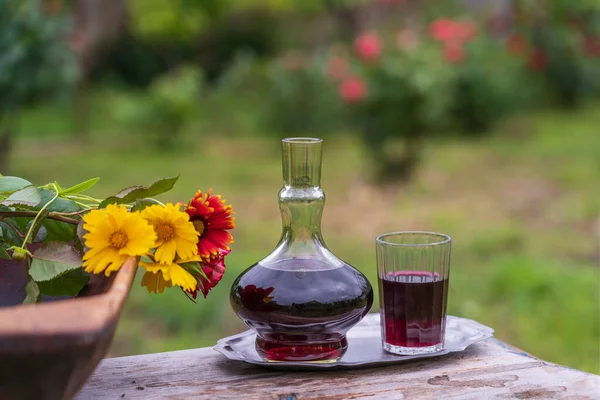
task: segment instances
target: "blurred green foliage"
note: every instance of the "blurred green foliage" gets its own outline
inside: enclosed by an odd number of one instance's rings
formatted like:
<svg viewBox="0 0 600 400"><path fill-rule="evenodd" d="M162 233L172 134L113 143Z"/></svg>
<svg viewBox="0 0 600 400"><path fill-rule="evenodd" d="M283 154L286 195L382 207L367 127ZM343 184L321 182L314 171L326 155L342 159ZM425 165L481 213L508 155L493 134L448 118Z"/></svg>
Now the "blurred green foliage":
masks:
<svg viewBox="0 0 600 400"><path fill-rule="evenodd" d="M596 59L586 57L582 44L584 38L581 34L565 28L556 27L550 28L546 27L533 30L531 34L533 45L547 57L547 65L540 74L551 97L556 103L564 107L576 107L582 99L592 94L597 94L600 87L598 83L600 79L600 55L596 55Z"/></svg>
<svg viewBox="0 0 600 400"><path fill-rule="evenodd" d="M207 131L229 136L244 136L250 133L264 132L264 126L263 115L267 106L264 97L264 90L267 80L265 62L252 53L239 52L221 75L217 79L212 90L207 90L203 107L197 114L203 121Z"/></svg>
<svg viewBox="0 0 600 400"><path fill-rule="evenodd" d="M528 106L532 96L532 92L524 82L523 65L522 61L507 53L503 41L494 40L484 34L465 45L466 55L465 61L455 67L451 98L449 105L450 122L454 130L472 135L478 135L488 132L499 118Z"/></svg>
<svg viewBox="0 0 600 400"><path fill-rule="evenodd" d="M78 70L75 59L67 45L65 36L68 20L57 16L46 15L41 0L0 0L0 172L6 172L9 153L15 133L16 118L22 107L35 102L40 102L54 96L67 93L76 79Z"/></svg>
<svg viewBox="0 0 600 400"><path fill-rule="evenodd" d="M188 41L196 37L210 22L211 16L220 10L221 1L215 0L192 1L186 0L128 0L129 11L131 15L134 34L147 40L162 41Z"/></svg>
<svg viewBox="0 0 600 400"><path fill-rule="evenodd" d="M181 66L156 79L150 86L144 94L129 94L123 93L116 96L113 103L113 112L117 120L125 126L142 135L142 141L154 144L157 149L173 149L178 144L178 140L182 130L196 111L203 84L202 72L196 66Z"/></svg>
<svg viewBox="0 0 600 400"><path fill-rule="evenodd" d="M306 136L315 135L326 136L342 128L341 117L341 105L337 99L336 87L335 83L325 78L326 59L322 57L310 57L298 51L289 51L276 60L266 66L267 80L263 98L265 102L265 127L271 132L275 132L279 137L292 136Z"/></svg>
<svg viewBox="0 0 600 400"><path fill-rule="evenodd" d="M441 128L448 118L448 107L451 101L452 69L444 62L438 49L433 46L421 45L418 51L409 51L405 52L390 50L383 55L381 62L376 64L356 63L354 68L360 72L358 76L365 80L367 90L366 99L347 106L347 113L351 126L357 127L365 149L375 169L375 180L382 181L407 179L412 173L419 159L423 140L432 130Z"/></svg>
<svg viewBox="0 0 600 400"><path fill-rule="evenodd" d="M0 110L17 109L24 105L67 90L77 77L77 68L74 57L65 41L69 20L63 17L45 15L42 0L0 0Z"/></svg>
<svg viewBox="0 0 600 400"><path fill-rule="evenodd" d="M514 337L547 336L560 325L562 333L553 337L545 348L540 348L535 354L541 358L550 357L554 350L550 346L566 349L562 357L564 364L573 365L581 360L581 355L587 351L593 351L582 337L586 336L600 341L599 306L593 295L598 289L599 280L597 272L591 264L585 267L580 265L562 266L553 259L536 259L523 255L514 254L496 260L491 266L492 271L488 295L485 303L496 312L510 319L510 323L504 324L498 328ZM590 357L590 370L600 365L593 366L594 357ZM600 354L596 351L596 363ZM582 294L589 294L589 298Z"/></svg>

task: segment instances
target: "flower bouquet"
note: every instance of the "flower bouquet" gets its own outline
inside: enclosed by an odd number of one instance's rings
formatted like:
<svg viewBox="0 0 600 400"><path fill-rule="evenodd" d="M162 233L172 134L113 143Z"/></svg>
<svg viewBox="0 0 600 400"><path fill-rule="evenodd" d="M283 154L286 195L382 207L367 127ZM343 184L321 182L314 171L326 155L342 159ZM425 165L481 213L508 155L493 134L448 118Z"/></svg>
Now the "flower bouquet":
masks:
<svg viewBox="0 0 600 400"><path fill-rule="evenodd" d="M162 203L152 197L170 190L178 177L162 179L149 186L133 186L103 200L85 194L99 179L92 179L68 188L62 188L57 181L39 187L20 177L0 176L0 258L24 262L27 270L27 283L23 294L23 303L36 303L48 296L76 296L87 285L91 273L109 275L120 268L129 257L136 257L145 272L141 283L150 293L162 293L166 287L178 286L191 300L195 299L199 290L205 296L220 280L225 270L224 258L230 251L229 245L234 239L229 231L235 227L232 209L219 195L200 191L187 203Z"/></svg>

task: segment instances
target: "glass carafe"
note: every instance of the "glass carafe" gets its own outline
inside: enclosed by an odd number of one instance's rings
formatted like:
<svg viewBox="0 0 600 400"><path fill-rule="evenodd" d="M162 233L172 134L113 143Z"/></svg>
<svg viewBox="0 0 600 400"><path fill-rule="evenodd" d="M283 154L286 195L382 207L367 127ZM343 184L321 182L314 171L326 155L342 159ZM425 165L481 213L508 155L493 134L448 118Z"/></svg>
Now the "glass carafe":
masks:
<svg viewBox="0 0 600 400"><path fill-rule="evenodd" d="M259 354L268 361L296 361L333 362L341 358L347 348L346 332L366 315L372 306L373 298L372 286L362 273L338 258L327 249L321 234L321 219L325 198L324 191L320 188L322 140L310 138L290 138L283 140L283 187L279 193L279 203L283 227L281 239L272 253L246 270L234 281L230 296L233 309L242 320L257 333L256 348Z"/></svg>

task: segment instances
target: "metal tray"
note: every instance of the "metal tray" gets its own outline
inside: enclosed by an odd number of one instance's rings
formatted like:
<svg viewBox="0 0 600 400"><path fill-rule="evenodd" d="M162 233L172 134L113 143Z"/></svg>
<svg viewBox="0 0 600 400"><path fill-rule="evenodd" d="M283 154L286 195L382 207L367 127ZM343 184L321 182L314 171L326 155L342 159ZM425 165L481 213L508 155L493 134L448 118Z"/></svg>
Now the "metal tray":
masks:
<svg viewBox="0 0 600 400"><path fill-rule="evenodd" d="M441 356L453 352L460 352L476 342L493 337L493 329L472 320L451 316L447 317L445 341L444 348L438 352L419 355L411 355L401 356L388 353L383 350L381 342L380 317L378 313L367 314L363 320L347 333L348 349L346 353L339 361L330 363L298 362L272 362L266 361L259 356L255 348L256 333L251 330L219 340L214 349L232 360L237 360L278 369L311 370L327 368L348 369L388 365L416 359Z"/></svg>

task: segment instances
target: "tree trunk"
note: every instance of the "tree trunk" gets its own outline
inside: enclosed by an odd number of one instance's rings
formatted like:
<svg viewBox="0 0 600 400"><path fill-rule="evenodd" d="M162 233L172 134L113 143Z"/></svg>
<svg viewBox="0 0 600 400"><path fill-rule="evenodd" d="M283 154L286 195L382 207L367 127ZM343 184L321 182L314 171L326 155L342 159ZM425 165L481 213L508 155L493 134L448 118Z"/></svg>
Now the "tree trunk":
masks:
<svg viewBox="0 0 600 400"><path fill-rule="evenodd" d="M8 159L12 145L12 130L8 127L2 127L0 130L0 174L8 174Z"/></svg>
<svg viewBox="0 0 600 400"><path fill-rule="evenodd" d="M16 112L13 107L8 107L8 108L0 111L0 174L8 174L8 164L10 153L12 146L12 139L14 132L14 118Z"/></svg>
<svg viewBox="0 0 600 400"><path fill-rule="evenodd" d="M91 114L91 102L89 86L90 86L87 77L85 77L80 80L76 84L73 107L74 107L74 134L77 139L82 142L88 142L90 136Z"/></svg>
<svg viewBox="0 0 600 400"><path fill-rule="evenodd" d="M361 27L360 20L360 12L362 8L357 6L349 7L342 3L332 0L326 1L326 8L327 12L336 23L339 37L338 39L352 41L360 31Z"/></svg>
<svg viewBox="0 0 600 400"><path fill-rule="evenodd" d="M404 144L402 153L396 156L384 155L380 161L380 167L377 178L377 182L383 185L393 183L404 183L408 181L413 177L421 157L424 135L420 132L415 133L404 137Z"/></svg>
<svg viewBox="0 0 600 400"><path fill-rule="evenodd" d="M75 22L75 26L69 38L70 47L77 56L81 75L77 84L74 102L74 134L80 141L88 141L90 133L91 103L89 79L98 60L125 32L128 24L128 12L125 0L75 0L73 10Z"/></svg>

